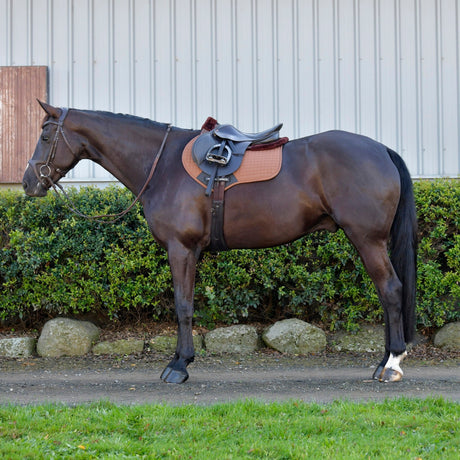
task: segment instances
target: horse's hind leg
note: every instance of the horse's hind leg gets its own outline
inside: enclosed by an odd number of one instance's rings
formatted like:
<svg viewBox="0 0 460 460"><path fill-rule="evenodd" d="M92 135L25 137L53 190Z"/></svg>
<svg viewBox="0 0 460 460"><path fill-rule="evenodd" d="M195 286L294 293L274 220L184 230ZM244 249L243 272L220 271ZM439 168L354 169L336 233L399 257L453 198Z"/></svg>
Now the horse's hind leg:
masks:
<svg viewBox="0 0 460 460"><path fill-rule="evenodd" d="M365 244L357 244L353 241L358 250L368 273L376 287L379 298L384 310L385 328L385 355L382 361L377 368L373 377L382 381L397 381L401 379L403 374L399 364L406 355L406 347L404 339L404 334L402 310L402 284L397 276L389 258L388 254L386 241L371 242L367 240Z"/></svg>
<svg viewBox="0 0 460 460"><path fill-rule="evenodd" d="M385 331L385 338L386 348L384 356L382 360L373 373L373 379L387 382L392 381L400 381L403 375L403 372L400 366L401 361L407 356L407 352L405 351L399 354L394 354L389 351L389 328L390 320L388 316L388 312L386 308L384 311Z"/></svg>
<svg viewBox="0 0 460 460"><path fill-rule="evenodd" d="M192 332L193 302L194 288L197 259L198 255L177 242L169 245L168 250L168 256L173 279L175 304L178 326L178 338L175 356L162 373L161 379L168 383L184 383L189 377L186 367L194 360L194 350Z"/></svg>

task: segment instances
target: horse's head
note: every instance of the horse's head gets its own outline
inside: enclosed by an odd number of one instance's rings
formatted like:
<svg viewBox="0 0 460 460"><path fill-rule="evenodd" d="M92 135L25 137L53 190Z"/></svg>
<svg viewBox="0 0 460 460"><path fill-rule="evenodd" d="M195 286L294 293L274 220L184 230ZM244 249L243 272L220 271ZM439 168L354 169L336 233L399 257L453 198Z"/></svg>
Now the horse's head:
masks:
<svg viewBox="0 0 460 460"><path fill-rule="evenodd" d="M64 129L64 123L69 109L60 109L39 101L40 105L47 114L42 126L42 132L38 141L32 158L28 163L27 169L24 174L22 185L27 195L32 196L45 196L49 188L60 179L71 169L78 163L83 146L83 138L69 129Z"/></svg>

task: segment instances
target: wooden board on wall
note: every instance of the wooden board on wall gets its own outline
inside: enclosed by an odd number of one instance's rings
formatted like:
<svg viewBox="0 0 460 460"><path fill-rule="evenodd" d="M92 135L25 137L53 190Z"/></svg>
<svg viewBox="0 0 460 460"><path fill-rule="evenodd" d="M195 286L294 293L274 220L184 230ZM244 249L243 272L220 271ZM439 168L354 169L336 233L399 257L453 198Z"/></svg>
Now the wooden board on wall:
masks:
<svg viewBox="0 0 460 460"><path fill-rule="evenodd" d="M44 114L36 99L48 102L47 66L8 66L0 68L0 183L20 183L28 161L32 155L40 133L41 124Z"/></svg>

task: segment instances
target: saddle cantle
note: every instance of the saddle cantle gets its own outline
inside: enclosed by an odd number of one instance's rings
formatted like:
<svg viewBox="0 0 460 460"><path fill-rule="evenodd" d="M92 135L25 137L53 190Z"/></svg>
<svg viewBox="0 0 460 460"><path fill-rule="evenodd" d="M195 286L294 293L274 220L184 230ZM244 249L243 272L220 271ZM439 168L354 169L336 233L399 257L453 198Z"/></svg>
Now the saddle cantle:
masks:
<svg viewBox="0 0 460 460"><path fill-rule="evenodd" d="M267 130L257 133L243 133L233 126L228 124L224 125L218 125L213 131L215 136L222 139L230 140L236 142L243 142L258 143L271 142L279 139L279 132L283 125L282 123Z"/></svg>
<svg viewBox="0 0 460 460"><path fill-rule="evenodd" d="M207 181L206 196L210 195L216 179L223 180L239 169L243 161L244 155L249 148L259 145L266 147L274 142L280 143L279 132L283 124L279 124L267 130L257 133L246 133L242 132L230 124L218 125L216 121L209 118L203 127L210 127L210 120L215 121L215 126L209 131L205 129L202 133L194 142L192 148L192 156L194 161L203 172L208 176Z"/></svg>

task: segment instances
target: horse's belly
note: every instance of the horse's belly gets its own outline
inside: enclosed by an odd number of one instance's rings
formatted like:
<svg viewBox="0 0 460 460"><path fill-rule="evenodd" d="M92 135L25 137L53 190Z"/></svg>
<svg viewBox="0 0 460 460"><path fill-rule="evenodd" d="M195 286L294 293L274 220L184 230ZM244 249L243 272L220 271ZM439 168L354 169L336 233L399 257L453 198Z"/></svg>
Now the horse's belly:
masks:
<svg viewBox="0 0 460 460"><path fill-rule="evenodd" d="M336 226L330 217L323 214L319 208L315 209L308 203L303 202L299 197L291 197L281 194L271 197L249 193L243 197L239 196L239 200L231 199L226 200L224 215L224 235L227 246L232 249L241 248L256 248L271 247L290 242L314 230L325 229L336 231Z"/></svg>

